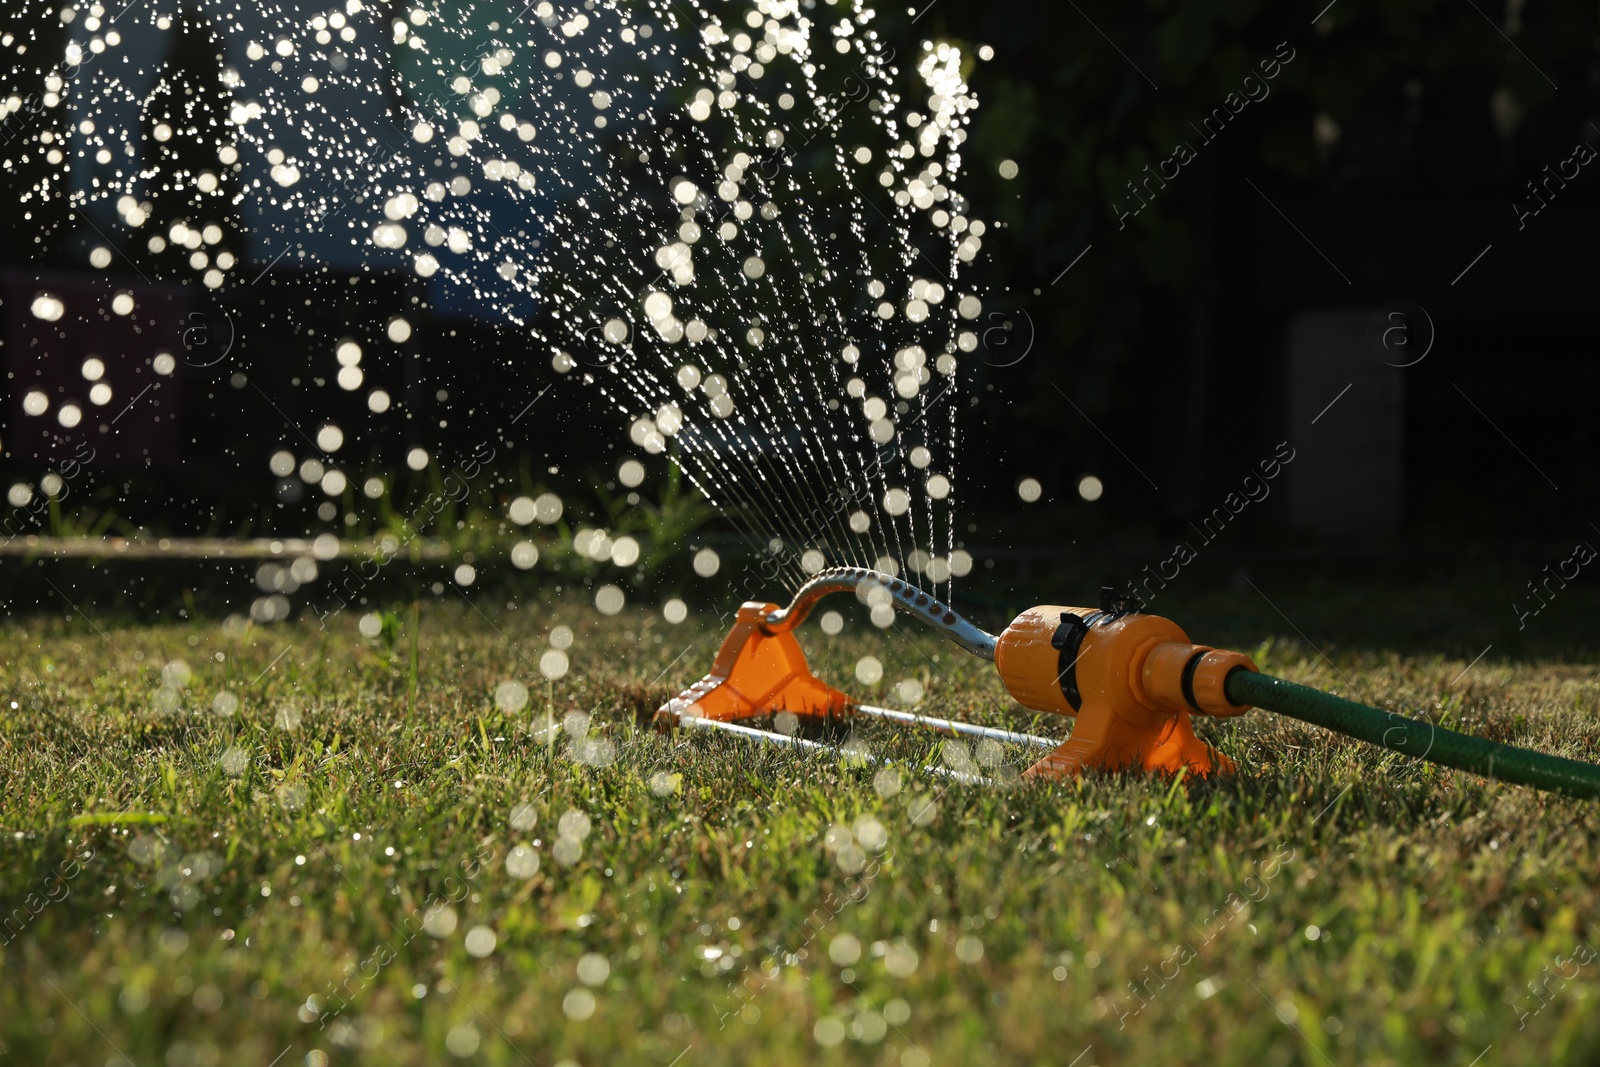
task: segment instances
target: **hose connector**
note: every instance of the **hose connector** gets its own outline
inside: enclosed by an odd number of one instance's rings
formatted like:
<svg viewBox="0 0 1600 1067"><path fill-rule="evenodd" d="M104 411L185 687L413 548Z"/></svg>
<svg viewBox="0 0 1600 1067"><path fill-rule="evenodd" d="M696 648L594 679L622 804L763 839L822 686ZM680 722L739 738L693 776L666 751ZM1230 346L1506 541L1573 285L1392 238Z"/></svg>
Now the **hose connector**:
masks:
<svg viewBox="0 0 1600 1067"><path fill-rule="evenodd" d="M1230 671L1239 668L1255 671L1256 667L1249 657L1238 652L1190 644L1185 641L1171 641L1155 645L1146 655L1141 672L1144 689L1151 698L1168 707L1187 709L1199 714L1224 717L1241 715L1249 706L1233 704L1224 693L1224 682Z"/></svg>

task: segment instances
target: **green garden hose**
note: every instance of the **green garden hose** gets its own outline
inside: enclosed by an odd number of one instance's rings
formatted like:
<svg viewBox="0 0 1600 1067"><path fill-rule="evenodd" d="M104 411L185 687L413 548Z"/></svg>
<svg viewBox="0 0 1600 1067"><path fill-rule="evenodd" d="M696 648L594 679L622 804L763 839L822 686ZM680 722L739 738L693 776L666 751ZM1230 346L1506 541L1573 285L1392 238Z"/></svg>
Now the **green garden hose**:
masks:
<svg viewBox="0 0 1600 1067"><path fill-rule="evenodd" d="M1276 712L1411 756L1495 779L1536 787L1582 798L1600 798L1600 766L1535 752L1452 731L1419 719L1412 719L1242 668L1233 670L1225 679L1225 693L1231 702Z"/></svg>

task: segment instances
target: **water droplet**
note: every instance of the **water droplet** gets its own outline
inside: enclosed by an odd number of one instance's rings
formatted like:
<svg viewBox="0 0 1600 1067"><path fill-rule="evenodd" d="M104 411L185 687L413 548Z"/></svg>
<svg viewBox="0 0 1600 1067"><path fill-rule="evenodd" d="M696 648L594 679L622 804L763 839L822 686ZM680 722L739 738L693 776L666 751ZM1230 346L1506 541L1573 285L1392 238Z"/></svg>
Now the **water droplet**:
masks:
<svg viewBox="0 0 1600 1067"><path fill-rule="evenodd" d="M611 967L606 957L598 953L591 952L585 954L579 959L576 970L579 981L588 986L597 987L603 984L609 978Z"/></svg>
<svg viewBox="0 0 1600 1067"><path fill-rule="evenodd" d="M535 849L518 844L508 851L505 863L506 871L511 877L526 881L536 875L540 867L539 853Z"/></svg>
<svg viewBox="0 0 1600 1067"><path fill-rule="evenodd" d="M485 958L492 954L497 944L497 936L491 928L483 925L478 925L469 930L464 939L464 946L468 954L476 958Z"/></svg>
<svg viewBox="0 0 1600 1067"><path fill-rule="evenodd" d="M529 693L526 687L520 683L513 680L508 680L500 683L496 688L494 695L494 702L499 709L508 713L515 713L527 705L529 700Z"/></svg>
<svg viewBox="0 0 1600 1067"><path fill-rule="evenodd" d="M423 920L423 929L428 935L437 939L449 936L457 928L458 918L456 910L448 904L438 904L426 910Z"/></svg>
<svg viewBox="0 0 1600 1067"><path fill-rule="evenodd" d="M567 654L559 649L550 649L542 654L539 663L539 668L542 675L552 681L560 679L568 672L569 663Z"/></svg>
<svg viewBox="0 0 1600 1067"><path fill-rule="evenodd" d="M335 452L341 447L344 441L344 434L338 426L331 424L326 424L319 429L316 439L318 448L327 453Z"/></svg>
<svg viewBox="0 0 1600 1067"><path fill-rule="evenodd" d="M586 988L580 987L572 990L565 995L562 1004L562 1009L567 1018L580 1022L588 1020L594 1014L596 1007L596 1000L593 993Z"/></svg>

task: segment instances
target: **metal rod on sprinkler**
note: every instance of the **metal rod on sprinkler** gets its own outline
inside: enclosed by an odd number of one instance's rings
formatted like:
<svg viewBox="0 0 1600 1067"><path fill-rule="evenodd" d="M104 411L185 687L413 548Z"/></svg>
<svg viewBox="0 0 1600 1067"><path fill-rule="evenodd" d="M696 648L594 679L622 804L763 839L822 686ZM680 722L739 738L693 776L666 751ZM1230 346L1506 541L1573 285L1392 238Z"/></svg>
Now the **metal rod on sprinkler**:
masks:
<svg viewBox="0 0 1600 1067"><path fill-rule="evenodd" d="M897 762L862 752L845 753L839 746L771 731L759 730L729 722L686 716L680 724L691 729L712 730L763 743L798 749L845 755L873 764L893 765ZM945 777L968 784L993 784L989 779L930 764L922 767L924 773Z"/></svg>
<svg viewBox="0 0 1600 1067"><path fill-rule="evenodd" d="M955 720L931 717L893 709L866 705L854 705L855 713L884 720L907 723L957 735L973 736L1007 742L1053 748L1059 744L1059 740L1036 735L1017 733L997 728L987 727Z"/></svg>

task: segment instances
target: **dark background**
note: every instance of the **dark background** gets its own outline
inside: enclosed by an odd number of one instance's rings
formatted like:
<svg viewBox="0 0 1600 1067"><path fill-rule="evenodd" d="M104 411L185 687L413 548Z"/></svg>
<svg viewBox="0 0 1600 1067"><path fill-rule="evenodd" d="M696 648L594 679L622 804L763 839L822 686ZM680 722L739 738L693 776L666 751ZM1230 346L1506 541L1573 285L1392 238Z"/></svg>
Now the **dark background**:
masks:
<svg viewBox="0 0 1600 1067"><path fill-rule="evenodd" d="M1365 312L1400 299L1426 308L1438 333L1427 359L1401 371L1400 541L1411 543L1521 542L1583 530L1594 492L1593 404L1595 183L1584 170L1520 228L1513 202L1537 206L1525 185L1571 156L1578 142L1596 143L1596 16L1573 5L1370 4L1340 0L1314 26L1315 5L1218 4L1054 5L1020 11L960 1L936 4L919 20L992 42L998 55L973 78L985 110L974 134L980 165L974 195L1009 225L1007 252L996 254L1015 298L1037 329L1029 359L985 381L1013 402L990 420L994 457L1046 452L1050 490L1065 498L1081 469L1103 474L1107 509L1182 522L1208 510L1278 439L1307 440L1310 427L1286 425L1287 332L1297 315L1325 311ZM1282 40L1296 51L1262 102L1252 103L1121 231L1106 205L1128 201L1124 183L1167 155L1186 124L1204 115ZM1015 158L1019 177L1000 181L988 159ZM1094 247L1058 285L1049 282L1088 244ZM1058 383L1101 429L1059 402ZM1163 487L1153 491L1129 461Z"/></svg>
<svg viewBox="0 0 1600 1067"><path fill-rule="evenodd" d="M1065 529L1075 545L1140 557L1192 532L1284 440L1302 457L1223 535L1212 555L1356 557L1542 551L1593 533L1594 275L1598 167L1540 189L1549 205L1519 221L1516 205L1539 206L1531 188L1584 143L1599 144L1600 17L1585 5L1337 1L1313 24L1317 4L1110 2L1035 4L939 0L922 9L882 11L879 30L892 41L947 40L994 56L968 64L980 105L961 186L992 224L982 258L990 299L961 417L960 469L970 541L1001 560L1059 553ZM271 478L254 459L260 440L285 438L285 423L312 417L309 340L321 344L345 323L417 299L414 281L375 272L348 286L284 262L247 289L173 289L171 315L225 317L236 340L226 363L186 360L134 416L141 439L163 441L153 460L137 448L106 457L123 481L97 490L128 521L179 533L268 529L275 521ZM466 415L554 378L524 333L433 314L419 301L414 339L392 360L367 359L368 380L409 401L410 420L379 420L356 448L391 461L423 436L442 454L470 452L481 434ZM27 431L19 409L37 329L22 292L42 271L75 272L103 287L83 260L92 237L63 202L29 198L47 166L13 119L0 152L14 164L1 172L0 254L10 281L0 308L8 379L0 430L8 472L35 476L53 457ZM598 481L615 467L616 426L602 407L562 401L523 422L499 461L539 473L550 456L591 456ZM1400 369L1360 342L1294 354L1330 315L1354 329L1396 300L1424 310L1436 334L1425 359ZM198 13L169 56L174 115L202 126L227 106L216 75L214 32ZM33 54L11 57L0 93L37 93L42 77L33 57L58 55L64 32L52 13L15 9L0 20ZM1191 130L1274 55L1295 56L1208 144ZM1135 218L1128 189L1183 139L1198 152ZM471 349L481 370L440 390L439 365ZM1042 481L1043 500L1025 506L1015 488L1025 475ZM1091 504L1076 492L1083 474L1101 478L1105 495ZM165 264L141 253L139 271L159 288ZM334 396L362 400L322 381L318 414ZM1338 403L1311 424L1322 399Z"/></svg>

